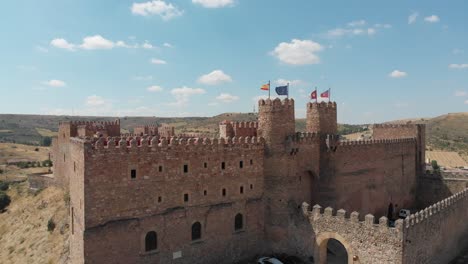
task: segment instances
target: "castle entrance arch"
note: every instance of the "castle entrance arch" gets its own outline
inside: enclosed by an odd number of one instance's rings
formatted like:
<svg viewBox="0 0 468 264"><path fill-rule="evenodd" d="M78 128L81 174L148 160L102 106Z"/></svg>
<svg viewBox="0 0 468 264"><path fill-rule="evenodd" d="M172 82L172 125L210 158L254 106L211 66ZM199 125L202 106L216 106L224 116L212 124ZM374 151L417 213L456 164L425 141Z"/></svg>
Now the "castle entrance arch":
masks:
<svg viewBox="0 0 468 264"><path fill-rule="evenodd" d="M336 233L332 232L323 232L317 236L316 243L316 247L314 251L314 254L319 264L353 264L353 255L351 247L346 241L343 237Z"/></svg>

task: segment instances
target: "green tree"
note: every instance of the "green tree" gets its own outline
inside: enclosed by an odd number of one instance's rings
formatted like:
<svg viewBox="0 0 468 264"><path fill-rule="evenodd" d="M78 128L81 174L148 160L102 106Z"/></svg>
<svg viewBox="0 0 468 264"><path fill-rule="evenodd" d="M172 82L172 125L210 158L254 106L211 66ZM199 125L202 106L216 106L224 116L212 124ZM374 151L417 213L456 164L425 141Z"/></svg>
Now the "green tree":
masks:
<svg viewBox="0 0 468 264"><path fill-rule="evenodd" d="M44 146L50 146L52 142L52 138L47 136L43 137L42 136L41 145Z"/></svg>
<svg viewBox="0 0 468 264"><path fill-rule="evenodd" d="M11 202L11 200L9 196L5 193L4 192L0 192L0 212L4 210Z"/></svg>

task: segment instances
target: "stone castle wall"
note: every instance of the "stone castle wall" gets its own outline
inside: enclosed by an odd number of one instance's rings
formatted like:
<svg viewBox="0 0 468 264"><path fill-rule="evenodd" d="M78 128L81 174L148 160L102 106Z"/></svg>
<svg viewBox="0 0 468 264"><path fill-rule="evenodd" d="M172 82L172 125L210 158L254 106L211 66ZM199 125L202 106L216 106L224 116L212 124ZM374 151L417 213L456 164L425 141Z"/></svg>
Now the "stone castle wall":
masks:
<svg viewBox="0 0 468 264"><path fill-rule="evenodd" d="M358 141L345 141L330 145L328 150L329 162L327 168L321 168L321 175L314 188L314 198L311 202L348 210L355 210L366 214L371 213L379 215L386 215L390 203L398 205L398 209L405 208L412 205L416 189L415 152L416 143L414 139L407 139L380 140Z"/></svg>
<svg viewBox="0 0 468 264"><path fill-rule="evenodd" d="M220 137L224 138L231 137L248 137L246 136L252 137L257 136L258 124L257 122L236 122L224 121L220 123Z"/></svg>
<svg viewBox="0 0 468 264"><path fill-rule="evenodd" d="M451 196L416 213L411 215L405 219L404 230L403 258L405 263L409 264L418 263L424 264L429 263L447 263L451 260L456 257L459 252L465 248L467 243L468 227L467 223L468 215L468 188Z"/></svg>
<svg viewBox="0 0 468 264"><path fill-rule="evenodd" d="M335 102L329 102L313 103L311 102L307 104L306 127L306 132L319 132L323 134L328 134L335 135L337 132L337 108Z"/></svg>
<svg viewBox="0 0 468 264"><path fill-rule="evenodd" d="M173 253L181 252L182 257L174 259L172 263L224 263L224 258L230 260L249 256L259 249L252 245L260 245L264 235L263 194L263 140L255 138L210 139L171 139L169 143L165 138L160 139L156 137L148 138L105 139L101 138L94 142L84 143L86 152L85 157L84 193L85 259L99 262L132 263L166 263L173 258ZM158 233L158 254L145 254L141 238L152 229ZM197 221L202 223L202 241L191 241L191 225ZM234 232L234 216L239 213L244 216L244 230ZM133 169L136 177L131 178Z"/></svg>

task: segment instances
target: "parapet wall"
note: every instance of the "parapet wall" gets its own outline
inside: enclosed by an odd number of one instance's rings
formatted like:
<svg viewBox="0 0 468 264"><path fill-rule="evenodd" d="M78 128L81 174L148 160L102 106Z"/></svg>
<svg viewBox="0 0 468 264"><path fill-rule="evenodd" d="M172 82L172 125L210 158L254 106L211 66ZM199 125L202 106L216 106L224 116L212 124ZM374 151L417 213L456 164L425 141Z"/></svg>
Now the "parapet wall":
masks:
<svg viewBox="0 0 468 264"><path fill-rule="evenodd" d="M316 263L326 263L327 251L327 244L329 239L336 239L344 246L347 251L349 260L353 260L358 262L349 261L348 263L382 263L395 264L402 263L402 258L403 220L396 221L395 227L389 227L387 217L380 217L376 225L374 215L368 214L364 216L364 221L360 221L358 212L352 212L348 217L345 210L341 209L334 213L333 207L326 207L322 213L322 206L315 205L311 212L308 203L302 203L302 210L312 226L316 239L314 254L314 259Z"/></svg>
<svg viewBox="0 0 468 264"><path fill-rule="evenodd" d="M467 245L468 226L467 222L468 216L468 189L466 189L411 215L405 219L404 226L404 240L403 249L404 263L412 264L415 263L447 263L458 255Z"/></svg>
<svg viewBox="0 0 468 264"><path fill-rule="evenodd" d="M232 137L241 137L239 136L245 137L247 136L252 137L257 136L258 122L238 122L224 121L220 123L220 137L225 137L223 138Z"/></svg>

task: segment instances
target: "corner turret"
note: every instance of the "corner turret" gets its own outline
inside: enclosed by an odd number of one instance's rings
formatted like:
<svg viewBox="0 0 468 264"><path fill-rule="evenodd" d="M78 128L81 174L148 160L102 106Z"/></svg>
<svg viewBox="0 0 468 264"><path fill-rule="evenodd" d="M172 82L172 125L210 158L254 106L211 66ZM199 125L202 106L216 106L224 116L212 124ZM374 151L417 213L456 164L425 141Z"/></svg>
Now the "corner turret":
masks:
<svg viewBox="0 0 468 264"><path fill-rule="evenodd" d="M307 105L307 110L306 131L313 133L330 134L334 135L337 134L337 107L336 102L327 102L313 103L309 102Z"/></svg>

